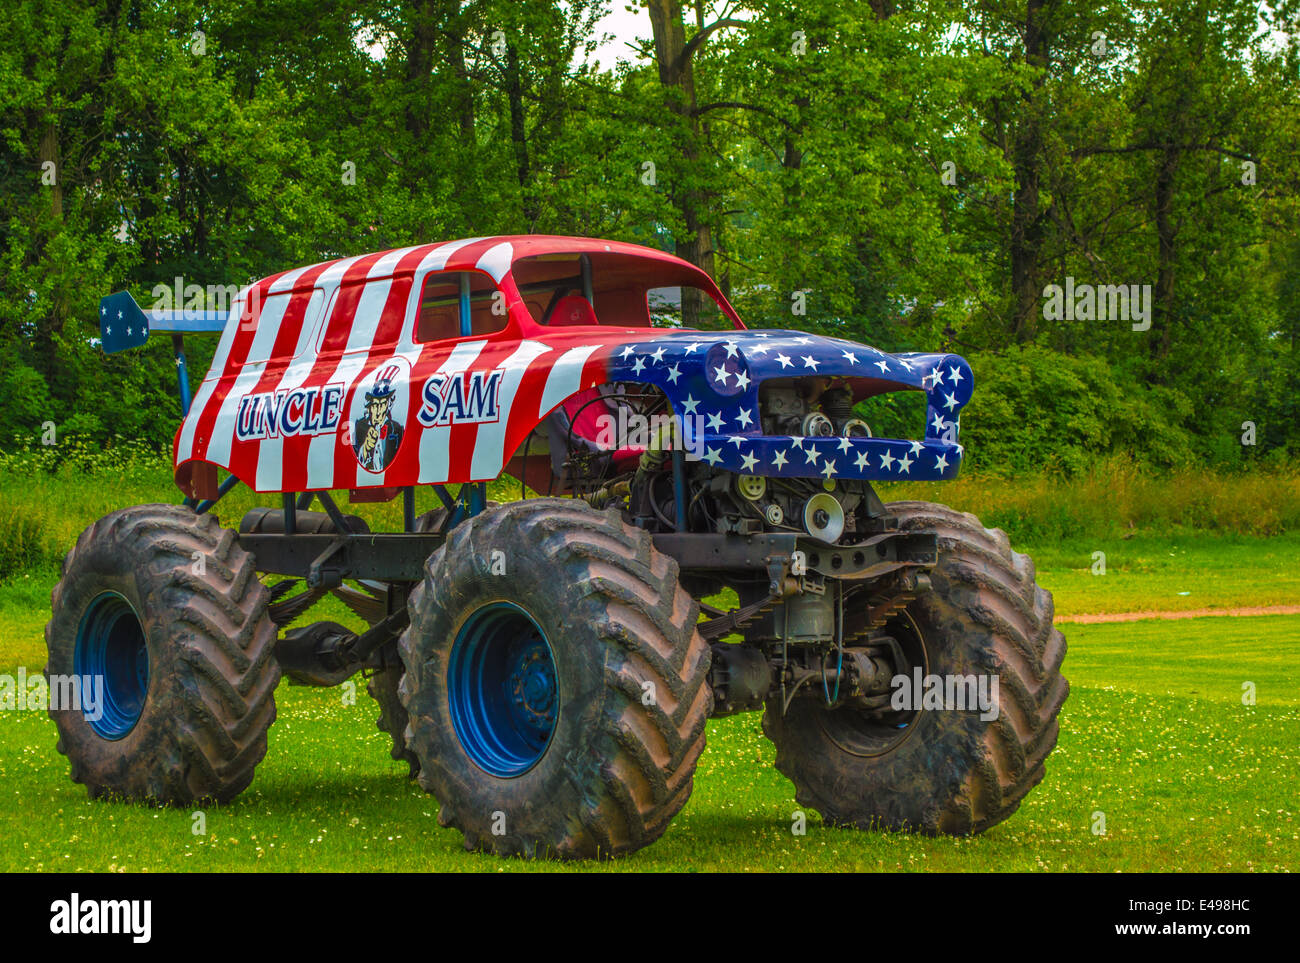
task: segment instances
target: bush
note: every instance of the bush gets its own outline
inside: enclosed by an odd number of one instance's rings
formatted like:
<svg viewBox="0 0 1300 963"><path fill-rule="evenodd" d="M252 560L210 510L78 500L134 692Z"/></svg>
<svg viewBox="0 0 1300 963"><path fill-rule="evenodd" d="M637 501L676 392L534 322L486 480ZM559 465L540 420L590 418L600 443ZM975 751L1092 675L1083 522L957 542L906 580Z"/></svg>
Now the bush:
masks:
<svg viewBox="0 0 1300 963"><path fill-rule="evenodd" d="M1194 438L1184 424L1192 409L1191 403L1174 389L1146 387L1096 357L1063 355L1035 345L1027 345L996 354L975 354L971 360L975 375L975 393L961 420L961 439L968 452L967 466L986 474L1004 475L1055 472L1071 475L1083 473L1110 455L1122 455L1143 468L1170 468L1187 466L1195 460Z"/></svg>

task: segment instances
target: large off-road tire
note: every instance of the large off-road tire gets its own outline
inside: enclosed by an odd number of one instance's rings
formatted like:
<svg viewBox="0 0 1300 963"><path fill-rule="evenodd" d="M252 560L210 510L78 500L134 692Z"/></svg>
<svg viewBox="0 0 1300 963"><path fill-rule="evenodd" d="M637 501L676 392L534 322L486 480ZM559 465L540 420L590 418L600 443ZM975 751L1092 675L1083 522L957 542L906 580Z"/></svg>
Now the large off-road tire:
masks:
<svg viewBox="0 0 1300 963"><path fill-rule="evenodd" d="M769 700L763 719L764 732L776 744L776 767L794 783L798 803L818 811L829 825L956 834L978 833L1010 816L1044 774L1044 761L1058 740L1057 716L1069 690L1060 668L1067 648L1062 634L1054 628L1052 596L1036 584L1033 560L1012 550L1003 531L985 529L974 516L924 502L896 502L885 506L903 531L937 533L940 562L931 575L931 586L885 627L910 657L905 675L922 662L925 675L997 677L997 718L984 721L978 708L926 710L872 718L853 708L828 709L816 699L796 698L783 717L779 699Z"/></svg>
<svg viewBox="0 0 1300 963"><path fill-rule="evenodd" d="M415 779L419 772L419 760L415 753L408 748L406 741L406 730L408 723L408 715L399 697L398 690L403 671L394 647L392 655L394 661L370 676L367 681L367 691L379 707L380 713L376 723L378 729L388 734L392 741L390 756L396 761L408 763L408 778ZM444 507L427 512L416 518L415 531L422 533L436 532L441 529L449 512ZM496 507L497 503L489 500L486 504L487 509Z"/></svg>
<svg viewBox="0 0 1300 963"><path fill-rule="evenodd" d="M534 499L490 509L458 526L427 564L425 579L410 598L411 624L398 645L406 671L399 690L410 717L407 739L420 761L420 784L439 799L439 823L462 830L467 848L528 857L603 858L631 852L656 840L688 799L712 704L707 678L711 651L696 630L698 606L679 585L676 561L655 551L648 534L623 523L616 512L598 512L578 500Z"/></svg>
<svg viewBox="0 0 1300 963"><path fill-rule="evenodd" d="M62 576L52 593L52 618L46 627L47 678L89 677L103 679L103 712L51 704L49 714L59 730L58 749L70 759L72 780L86 785L92 797L116 797L183 805L200 800L227 802L248 786L267 749L267 731L275 717L274 691L281 675L272 653L278 631L266 609L270 591L258 580L252 557L237 546L234 532L222 529L214 518L178 505L145 505L111 513L83 532L63 563Z"/></svg>

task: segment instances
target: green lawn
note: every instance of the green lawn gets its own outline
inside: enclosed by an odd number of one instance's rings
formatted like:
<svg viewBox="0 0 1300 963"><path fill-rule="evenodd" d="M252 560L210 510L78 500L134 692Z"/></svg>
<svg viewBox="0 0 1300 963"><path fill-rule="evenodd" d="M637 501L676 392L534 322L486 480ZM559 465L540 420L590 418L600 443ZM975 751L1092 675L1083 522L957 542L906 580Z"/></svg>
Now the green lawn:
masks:
<svg viewBox="0 0 1300 963"><path fill-rule="evenodd" d="M1096 539L1016 547L1034 556L1041 584L1053 592L1058 615L1117 612L1164 611L1300 604L1300 532L1270 537L1230 536L1186 536L1177 538L1141 535L1128 539ZM1093 574L1093 552L1105 553L1105 575Z"/></svg>
<svg viewBox="0 0 1300 963"><path fill-rule="evenodd" d="M1300 813L1295 792L1300 752L1300 616L1065 626L1071 647L1065 670L1074 687L1061 717L1062 736L1044 781L1011 819L975 839L932 839L827 829L810 813L805 836L792 835L793 789L772 767L772 752L753 715L713 721L692 800L658 844L612 864L580 868L594 871L825 870L1287 870L1300 865ZM342 691L283 686L269 752L251 789L228 807L207 810L207 836L192 834L192 812L90 802L54 749L54 727L41 713L0 713L0 869L117 870L533 870L558 868L464 853L458 833L436 826L437 802L404 779L403 768L387 758L387 737L374 728L374 710L362 688L351 705ZM30 578L0 588L0 668L40 671L49 582ZM1242 705L1242 682L1255 683L1258 705ZM1091 833L1095 812L1105 813L1106 835Z"/></svg>
<svg viewBox="0 0 1300 963"><path fill-rule="evenodd" d="M605 872L628 870L1285 870L1300 866L1300 827L1296 790L1300 761L1300 615L1063 626L1071 645L1065 668L1073 686L1046 779L1011 819L975 839L937 839L831 830L810 813L805 836L792 835L793 789L772 767L773 753L753 715L713 721L692 799L660 842L626 859L584 869ZM193 835L191 812L88 801L83 787L70 783L51 722L41 713L0 712L0 870L431 870L497 871L557 868L464 853L457 832L436 826L437 802L404 778L404 768L391 761L363 686L351 702L345 692L284 686L278 692L280 715L253 787L227 808L206 811L207 835ZM1036 557L1040 582L1055 593L1058 614L1221 608L1300 603L1300 535L1161 534L1151 527L1132 533L1016 545ZM9 564L24 573L0 583L0 672L39 672L45 663L43 636L57 557L89 521L121 505L175 498L164 470L143 468L116 481L71 475L40 487L15 474L0 473L0 536L8 523ZM221 508L228 523L259 498L238 488ZM356 620L332 599L312 611L311 616L355 625ZM361 508L376 526L396 521L396 504ZM1094 551L1106 552L1106 575L1092 575ZM1257 705L1242 705L1242 683L1254 682ZM1096 812L1105 813L1106 835L1091 833ZM514 491L498 486L494 498L514 497ZM968 483L974 502L986 494ZM1112 521L1096 531L1122 532Z"/></svg>

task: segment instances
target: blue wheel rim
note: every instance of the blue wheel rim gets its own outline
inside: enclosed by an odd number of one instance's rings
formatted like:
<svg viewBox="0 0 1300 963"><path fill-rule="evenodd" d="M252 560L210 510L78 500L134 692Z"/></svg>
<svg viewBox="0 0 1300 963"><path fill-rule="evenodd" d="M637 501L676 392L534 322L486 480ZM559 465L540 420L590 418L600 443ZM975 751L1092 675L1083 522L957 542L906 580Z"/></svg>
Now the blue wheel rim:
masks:
<svg viewBox="0 0 1300 963"><path fill-rule="evenodd" d="M453 644L448 665L449 708L454 731L470 760L487 773L502 778L513 778L530 770L544 756L555 728L559 705L558 682L554 656L545 635L533 618L519 606L506 602L493 602L475 611L463 624Z"/></svg>
<svg viewBox="0 0 1300 963"><path fill-rule="evenodd" d="M74 672L79 677L82 693L89 691L88 687L102 685L102 697L97 705L91 705L83 694L81 709L87 723L96 734L107 740L121 739L133 729L142 714L149 686L149 653L142 624L129 602L116 592L104 592L92 600L81 620L74 648Z"/></svg>

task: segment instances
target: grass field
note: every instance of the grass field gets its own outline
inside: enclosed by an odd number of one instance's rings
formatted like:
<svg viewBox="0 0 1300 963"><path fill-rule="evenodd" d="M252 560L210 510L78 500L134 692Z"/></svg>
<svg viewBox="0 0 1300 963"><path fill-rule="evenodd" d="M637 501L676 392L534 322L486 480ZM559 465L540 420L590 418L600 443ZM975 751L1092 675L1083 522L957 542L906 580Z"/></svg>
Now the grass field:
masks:
<svg viewBox="0 0 1300 963"><path fill-rule="evenodd" d="M975 839L940 839L828 829L809 812L806 836L792 834L793 788L772 767L773 752L753 715L712 721L693 797L659 843L613 864L574 866L526 863L464 853L458 833L436 826L437 802L404 778L404 767L387 758L388 738L374 727L375 709L361 686L356 693L281 686L269 752L251 789L229 806L205 810L206 835L194 835L192 812L93 802L68 778L66 761L54 751L54 726L41 712L0 712L0 870L157 871L175 870L730 871L835 870L1171 870L1284 871L1300 867L1300 616L1262 616L1062 626L1071 644L1064 671L1073 685L1046 778L1011 819ZM1058 613L1073 614L1300 603L1300 536L1139 532L1128 539L1121 528L1025 546L1038 560L1040 581L1056 594ZM44 663L43 630L55 575L51 566L39 565L0 584L0 672L39 672ZM59 538L113 506L146 500L107 489L81 502L56 489L48 492L46 538L56 523ZM0 476L0 514L13 515L15 488ZM1092 575L1093 551L1106 551L1106 575ZM1253 682L1257 704L1242 705L1242 686ZM311 616L347 621L337 609L317 610ZM1093 834L1097 812L1105 814L1105 835Z"/></svg>
<svg viewBox="0 0 1300 963"><path fill-rule="evenodd" d="M1010 820L973 839L940 839L828 829L810 814L805 836L792 835L793 789L772 767L772 752L753 715L713 721L690 803L659 843L613 864L581 867L596 871L831 870L1289 870L1300 866L1300 813L1295 790L1300 764L1300 698L1295 658L1300 649L1300 618L1264 617L1247 619L1194 619L1171 626L1152 622L1070 628L1071 652L1065 668L1073 684L1046 779ZM404 778L404 768L386 758L387 738L374 728L374 710L363 690L351 706L340 691L282 687L269 750L252 788L228 807L206 811L207 836L192 835L192 812L93 802L67 778L65 759L55 753L53 725L38 713L5 713L0 762L0 869L116 871L215 870L533 870L558 868L464 853L458 833L436 826L437 803ZM1242 681L1256 683L1258 705L1241 705ZM1090 831L1098 811L1105 813L1106 835Z"/></svg>

